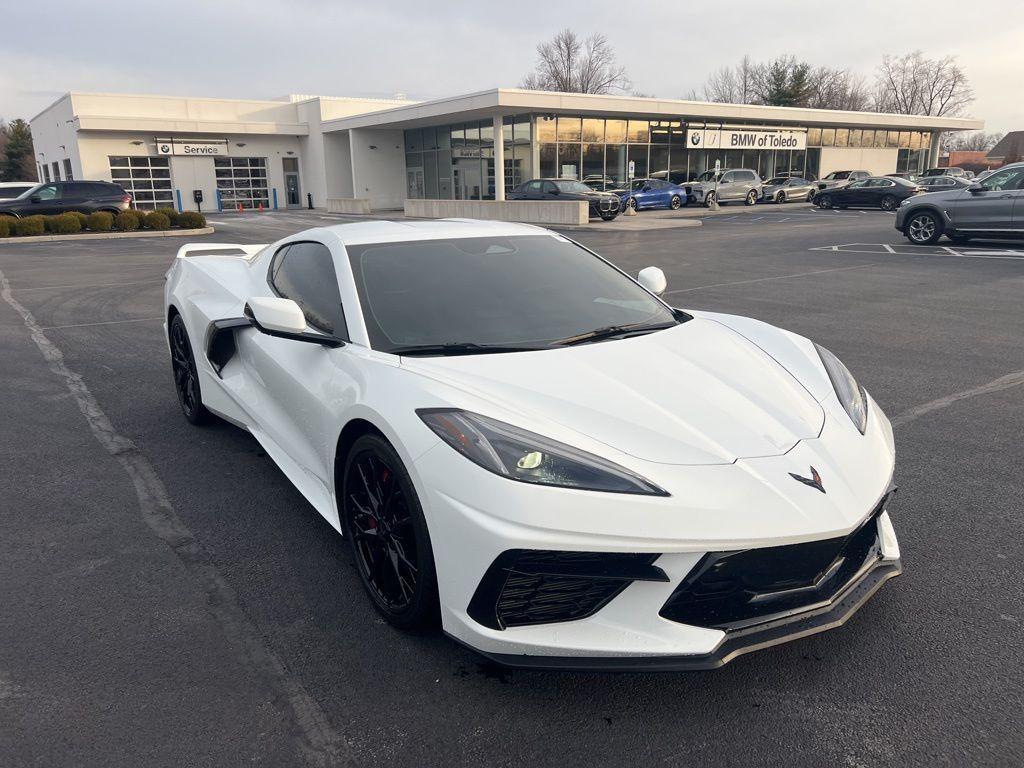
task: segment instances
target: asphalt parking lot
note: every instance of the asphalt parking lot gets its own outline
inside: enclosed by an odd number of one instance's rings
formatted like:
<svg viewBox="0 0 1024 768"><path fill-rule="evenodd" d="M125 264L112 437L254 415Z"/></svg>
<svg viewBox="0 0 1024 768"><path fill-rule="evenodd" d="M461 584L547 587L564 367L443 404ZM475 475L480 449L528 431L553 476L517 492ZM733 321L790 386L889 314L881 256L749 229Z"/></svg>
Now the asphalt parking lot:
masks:
<svg viewBox="0 0 1024 768"><path fill-rule="evenodd" d="M822 212L794 204L710 217L699 228L570 233L631 273L652 264L664 267L675 306L750 315L812 337L839 355L895 422L899 494L891 509L906 569L843 628L740 658L717 672L680 674L571 674L501 670L439 635L401 635L379 620L364 597L344 545L245 432L223 424L196 430L180 417L161 328L163 275L180 242L171 238L0 246L0 359L2 363L0 557L0 765L162 766L305 765L508 765L1001 766L1024 764L1024 588L1024 243L971 243L970 247L911 248L883 212ZM341 218L308 213L218 216L210 242L262 242Z"/></svg>

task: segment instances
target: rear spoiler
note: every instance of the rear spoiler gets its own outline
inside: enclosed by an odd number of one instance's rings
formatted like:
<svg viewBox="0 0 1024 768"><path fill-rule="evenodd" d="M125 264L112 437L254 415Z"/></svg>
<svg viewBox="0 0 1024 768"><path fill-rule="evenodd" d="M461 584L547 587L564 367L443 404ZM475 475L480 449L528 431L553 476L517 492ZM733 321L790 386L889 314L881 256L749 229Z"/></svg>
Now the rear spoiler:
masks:
<svg viewBox="0 0 1024 768"><path fill-rule="evenodd" d="M239 257L250 259L267 246L267 244L215 244L189 243L179 248L176 258L187 258L191 256L212 256Z"/></svg>

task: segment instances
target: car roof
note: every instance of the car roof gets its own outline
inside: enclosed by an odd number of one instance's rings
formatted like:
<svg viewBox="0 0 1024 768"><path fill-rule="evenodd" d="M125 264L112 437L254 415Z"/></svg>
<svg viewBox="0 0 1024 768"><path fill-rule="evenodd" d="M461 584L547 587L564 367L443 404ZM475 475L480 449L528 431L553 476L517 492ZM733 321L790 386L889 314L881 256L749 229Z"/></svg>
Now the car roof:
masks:
<svg viewBox="0 0 1024 768"><path fill-rule="evenodd" d="M543 228L532 225L509 222L453 218L425 221L400 221L382 220L341 224L309 230L298 234L316 239L318 233L331 233L345 245L355 245L436 239L448 239L478 237L499 237L556 234Z"/></svg>

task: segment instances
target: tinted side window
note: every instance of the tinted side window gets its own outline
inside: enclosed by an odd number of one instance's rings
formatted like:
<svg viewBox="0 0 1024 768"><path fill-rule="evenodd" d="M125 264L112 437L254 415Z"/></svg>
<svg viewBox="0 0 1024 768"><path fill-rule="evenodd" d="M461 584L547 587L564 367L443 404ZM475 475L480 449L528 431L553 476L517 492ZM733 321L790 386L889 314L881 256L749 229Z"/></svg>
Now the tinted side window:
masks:
<svg viewBox="0 0 1024 768"><path fill-rule="evenodd" d="M538 181L532 181L527 184L526 190L531 193L540 193L542 188L542 182Z"/></svg>
<svg viewBox="0 0 1024 768"><path fill-rule="evenodd" d="M277 253L271 267L270 284L279 296L294 300L302 310L308 323L321 331L348 339L338 283L331 254L327 247L319 243L302 242L289 245Z"/></svg>
<svg viewBox="0 0 1024 768"><path fill-rule="evenodd" d="M731 183L735 181L735 175L732 173L725 173L721 178L720 183Z"/></svg>
<svg viewBox="0 0 1024 768"><path fill-rule="evenodd" d="M93 196L102 197L119 196L123 194L123 189L117 185L101 183L87 185L92 188L90 194Z"/></svg>

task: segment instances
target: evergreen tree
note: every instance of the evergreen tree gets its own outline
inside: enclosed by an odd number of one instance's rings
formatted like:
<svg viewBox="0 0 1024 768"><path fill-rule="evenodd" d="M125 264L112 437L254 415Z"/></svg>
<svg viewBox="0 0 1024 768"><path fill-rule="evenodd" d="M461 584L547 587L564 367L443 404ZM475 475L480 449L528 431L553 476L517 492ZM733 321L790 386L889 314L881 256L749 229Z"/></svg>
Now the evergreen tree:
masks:
<svg viewBox="0 0 1024 768"><path fill-rule="evenodd" d="M0 127L4 134L6 139L3 153L0 157L0 179L7 181L33 181L37 179L36 165L34 159L34 151L30 129L28 123L21 119L16 119L7 125Z"/></svg>

